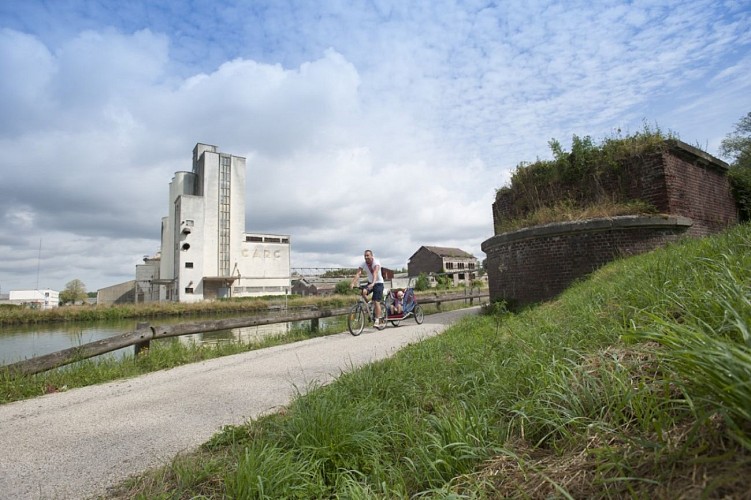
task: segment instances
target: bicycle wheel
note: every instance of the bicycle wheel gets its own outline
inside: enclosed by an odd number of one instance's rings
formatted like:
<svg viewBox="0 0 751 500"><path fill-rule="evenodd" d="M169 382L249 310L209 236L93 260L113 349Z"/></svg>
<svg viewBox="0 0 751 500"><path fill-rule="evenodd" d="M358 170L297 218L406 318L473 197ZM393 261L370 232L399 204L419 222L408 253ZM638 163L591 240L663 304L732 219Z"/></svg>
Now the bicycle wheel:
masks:
<svg viewBox="0 0 751 500"><path fill-rule="evenodd" d="M386 320L387 315L387 311L385 303L382 300L380 303L381 312L380 319L380 324L377 326L374 325L375 329L382 330L386 328L387 321Z"/></svg>
<svg viewBox="0 0 751 500"><path fill-rule="evenodd" d="M417 323L418 324L422 324L424 320L424 313L420 305L416 305L414 311L415 319Z"/></svg>
<svg viewBox="0 0 751 500"><path fill-rule="evenodd" d="M353 336L357 336L361 334L364 328L365 322L365 313L360 303L353 306L348 315L347 322L349 331Z"/></svg>

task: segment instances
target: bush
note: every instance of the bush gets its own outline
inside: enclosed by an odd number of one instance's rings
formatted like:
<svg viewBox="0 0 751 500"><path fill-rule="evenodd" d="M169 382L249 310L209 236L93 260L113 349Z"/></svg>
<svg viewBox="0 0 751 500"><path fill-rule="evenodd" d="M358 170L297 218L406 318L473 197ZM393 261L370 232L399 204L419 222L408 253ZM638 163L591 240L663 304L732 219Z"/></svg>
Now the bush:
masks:
<svg viewBox="0 0 751 500"><path fill-rule="evenodd" d="M739 217L741 221L747 221L751 220L751 168L739 166L733 166L728 170L728 175L733 195L735 199L737 207L739 211Z"/></svg>
<svg viewBox="0 0 751 500"><path fill-rule="evenodd" d="M430 288L428 279L426 274L425 273L421 273L418 277L414 286L414 290L417 291L424 291L429 289Z"/></svg>
<svg viewBox="0 0 751 500"><path fill-rule="evenodd" d="M351 293L351 286L350 288L351 282L346 280L345 281L341 281L336 284L335 289L335 293L338 294L342 295L346 295Z"/></svg>
<svg viewBox="0 0 751 500"><path fill-rule="evenodd" d="M629 198L625 188L629 183L629 166L665 150L674 136L646 126L643 130L627 137L616 136L610 137L597 144L589 136L581 137L574 135L570 152L565 151L560 142L554 139L548 142L554 160L538 160L533 163L520 163L512 175L510 186L499 189L496 194L496 200L506 199L504 203L509 208L508 219L500 221L496 234L532 225L591 217L606 217L650 213L655 210L645 202Z"/></svg>

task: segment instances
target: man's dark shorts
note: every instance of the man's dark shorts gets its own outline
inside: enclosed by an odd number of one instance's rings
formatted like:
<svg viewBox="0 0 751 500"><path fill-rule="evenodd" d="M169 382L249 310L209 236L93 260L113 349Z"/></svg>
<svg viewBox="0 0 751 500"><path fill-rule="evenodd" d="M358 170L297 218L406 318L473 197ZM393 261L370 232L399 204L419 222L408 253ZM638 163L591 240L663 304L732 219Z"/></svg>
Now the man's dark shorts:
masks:
<svg viewBox="0 0 751 500"><path fill-rule="evenodd" d="M383 296L384 284L382 283L375 283L373 287L373 295L372 299L376 301L380 301L383 300Z"/></svg>

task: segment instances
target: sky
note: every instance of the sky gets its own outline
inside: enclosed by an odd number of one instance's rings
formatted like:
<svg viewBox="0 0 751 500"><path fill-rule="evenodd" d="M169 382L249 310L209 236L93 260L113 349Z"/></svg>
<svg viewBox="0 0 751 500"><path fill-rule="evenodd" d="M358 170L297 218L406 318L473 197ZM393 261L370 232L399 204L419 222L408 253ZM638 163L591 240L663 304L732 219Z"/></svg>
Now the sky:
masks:
<svg viewBox="0 0 751 500"><path fill-rule="evenodd" d="M657 128L718 157L720 143L751 109L751 2L714 0L491 1L411 0L328 1L240 0L1 0L0 13L0 293L30 288L63 290L68 282L79 278L90 292L135 278L135 266L159 250L161 218L168 214L168 185L176 171L190 171L195 143L216 145L221 152L246 157L246 231L291 235L292 268L353 267L361 263L363 250L371 248L384 267L401 268L422 245L458 247L484 260L481 243L493 235L492 208L496 190L506 185L518 164L552 158L548 142L555 138L568 150L574 135L595 140Z"/></svg>

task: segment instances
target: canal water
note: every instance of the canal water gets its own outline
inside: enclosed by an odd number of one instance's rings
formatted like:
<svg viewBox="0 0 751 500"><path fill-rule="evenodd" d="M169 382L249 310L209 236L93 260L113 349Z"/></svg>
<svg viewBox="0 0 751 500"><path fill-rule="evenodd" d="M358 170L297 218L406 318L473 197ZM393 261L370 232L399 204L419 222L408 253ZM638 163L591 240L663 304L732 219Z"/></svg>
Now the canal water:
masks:
<svg viewBox="0 0 751 500"><path fill-rule="evenodd" d="M134 320L108 320L99 322L45 324L41 325L0 326L0 365L5 365L26 359L67 349L135 330L138 322ZM176 337L182 342L188 343L209 344L240 342L247 343L267 336L283 334L296 327L301 328L310 328L310 320L292 323L285 323L238 328ZM163 325L214 320L221 319L215 316L205 317L173 318L154 319L151 323L157 325ZM118 357L133 353L134 347L127 347L108 354ZM324 318L320 320L320 328L324 328L337 318ZM220 318L227 319L228 315Z"/></svg>

